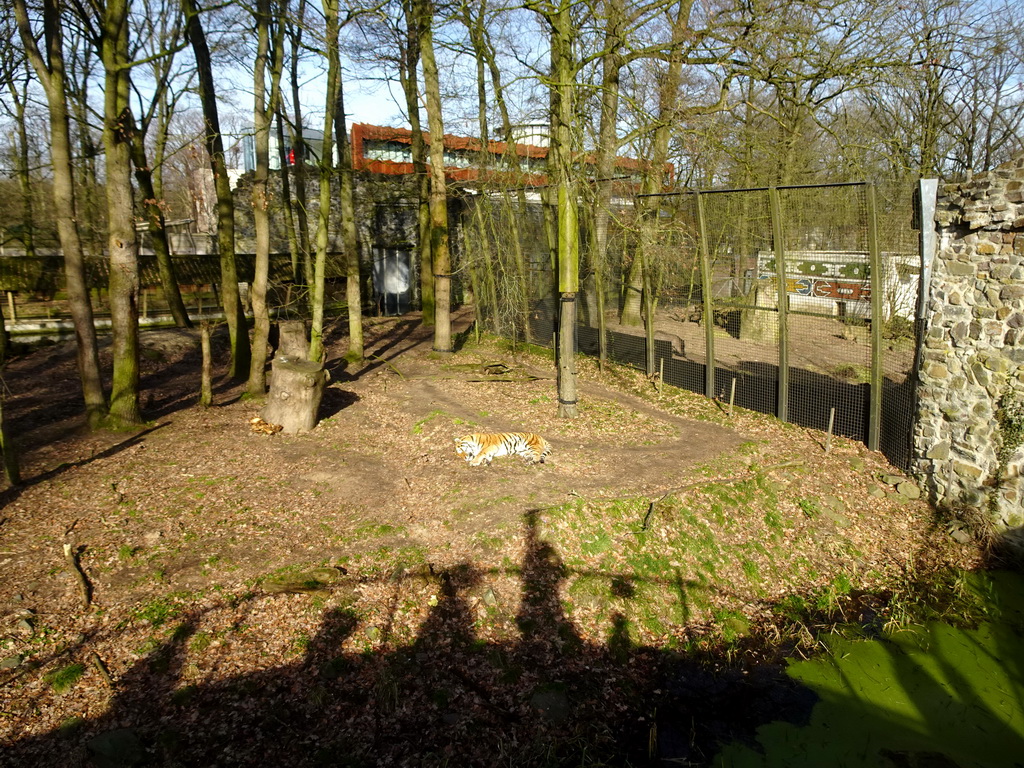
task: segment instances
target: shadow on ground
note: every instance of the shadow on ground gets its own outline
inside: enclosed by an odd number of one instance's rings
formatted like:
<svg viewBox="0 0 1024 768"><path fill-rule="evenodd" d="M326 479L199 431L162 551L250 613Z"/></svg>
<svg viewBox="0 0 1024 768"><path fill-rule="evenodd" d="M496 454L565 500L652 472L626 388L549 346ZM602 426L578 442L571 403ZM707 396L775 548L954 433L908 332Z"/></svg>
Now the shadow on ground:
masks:
<svg viewBox="0 0 1024 768"><path fill-rule="evenodd" d="M1017 712L999 710L998 698L982 693L979 681L958 672L959 660L941 644L916 661L906 641L891 641L873 653L894 668L892 677L874 682L891 692L873 699L842 688L843 671L788 676L777 662L738 664L725 653L694 655L637 647L630 642L626 617L614 616L612 634L603 644L585 641L564 614L558 589L568 574L553 545L539 537L536 511L523 519L527 542L523 561L516 567L521 587L514 643L480 641L473 626L483 574L471 564L386 575L393 583L417 577L433 584L432 606L413 643L393 643L387 626L363 627L354 613L342 606L328 608L300 658L264 670L197 685L182 683L203 615L186 615L167 640L119 677L106 715L4 746L2 765L186 766L235 765L297 766L456 765L558 766L635 765L826 765L838 758L828 742L793 734L814 734L815 721L826 716L841 724L845 716L873 731L844 729L863 748L844 765L918 765L918 755L930 755L928 765L956 765L940 754L953 720L991 722L987 733L976 734L989 754L1011 754L1021 738ZM984 657L1014 659L1008 633L995 632L993 647L970 646ZM1006 695L1022 690L1020 663L1005 666ZM346 639L367 636L383 651L343 651ZM632 596L632 581L619 573L607 585L619 598ZM900 697L907 716L893 717L893 699ZM721 746L737 743L718 757Z"/></svg>

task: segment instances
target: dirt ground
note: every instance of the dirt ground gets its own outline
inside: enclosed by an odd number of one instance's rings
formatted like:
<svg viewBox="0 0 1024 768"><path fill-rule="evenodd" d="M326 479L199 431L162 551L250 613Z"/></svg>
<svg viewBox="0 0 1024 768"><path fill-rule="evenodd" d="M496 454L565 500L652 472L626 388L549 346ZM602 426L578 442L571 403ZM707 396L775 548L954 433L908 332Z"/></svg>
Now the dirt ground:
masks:
<svg viewBox="0 0 1024 768"><path fill-rule="evenodd" d="M781 599L814 593L855 573L858 594L882 589L940 551L928 505L896 492L894 472L880 456L843 439L826 456L821 435L744 411L729 417L721 405L681 391L662 392L638 372L580 363L580 417L558 419L553 364L541 354L462 334L456 355L432 353L430 330L409 318L367 320L367 358L361 366L345 364L346 339L333 337L327 361L331 376L315 431L304 435L256 434L248 426L261 404L242 395L243 387L218 379L213 408L200 409L197 333L177 329L143 333L143 401L148 427L134 434L83 431L73 345L59 344L16 357L5 370L5 417L21 448L23 484L0 496L0 745L0 765L531 765L644 763L669 754L699 763L712 757L717 730L676 745L673 726L657 725L654 710L676 711L688 700L671 686L680 667L758 633ZM453 438L469 431L541 432L554 447L546 464L531 466L512 458L473 468L454 455ZM630 555L641 536L668 541L689 529L691 544L715 526L726 554L704 561L696 544L650 563ZM776 674L771 685L744 678L743 692L751 718L785 711ZM686 610L655 617L641 615L647 589L654 607L674 593ZM63 554L69 543L90 585L88 609ZM594 578L611 585L599 595L586 591ZM455 330L467 331L470 316L461 314ZM224 371L223 339L216 360Z"/></svg>

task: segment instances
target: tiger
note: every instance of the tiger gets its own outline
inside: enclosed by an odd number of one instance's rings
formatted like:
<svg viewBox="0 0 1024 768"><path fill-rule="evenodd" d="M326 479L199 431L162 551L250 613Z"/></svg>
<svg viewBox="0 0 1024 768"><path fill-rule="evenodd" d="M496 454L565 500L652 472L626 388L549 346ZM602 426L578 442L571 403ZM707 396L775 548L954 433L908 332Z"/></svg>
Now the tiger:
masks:
<svg viewBox="0 0 1024 768"><path fill-rule="evenodd" d="M484 463L490 464L493 458L512 455L521 455L529 464L544 463L551 450L550 444L542 437L533 433L507 432L505 433L475 433L455 438L456 453L472 466L478 466Z"/></svg>

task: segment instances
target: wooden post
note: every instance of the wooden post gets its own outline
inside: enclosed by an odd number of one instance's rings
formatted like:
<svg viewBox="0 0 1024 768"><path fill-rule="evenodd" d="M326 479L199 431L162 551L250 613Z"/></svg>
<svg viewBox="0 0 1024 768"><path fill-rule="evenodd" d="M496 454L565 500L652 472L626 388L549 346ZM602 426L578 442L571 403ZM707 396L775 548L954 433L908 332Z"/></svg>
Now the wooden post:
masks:
<svg viewBox="0 0 1024 768"><path fill-rule="evenodd" d="M831 407L830 412L825 444L825 452L827 455L830 451L833 432L835 415L836 411L835 407Z"/></svg>
<svg viewBox="0 0 1024 768"><path fill-rule="evenodd" d="M200 329L201 333L202 364L200 406L205 407L211 406L213 401L212 386L212 374L210 324L208 321L201 321Z"/></svg>
<svg viewBox="0 0 1024 768"><path fill-rule="evenodd" d="M7 428L3 408L3 395L0 395L0 454L2 454L3 468L3 473L11 487L20 485L21 481L19 455Z"/></svg>
<svg viewBox="0 0 1024 768"><path fill-rule="evenodd" d="M323 364L298 357L275 356L272 363L271 383L267 404L260 413L261 418L268 423L281 426L286 434L312 430L317 425L317 413L327 379Z"/></svg>
<svg viewBox="0 0 1024 768"><path fill-rule="evenodd" d="M12 323L17 323L17 317L15 305L14 292L12 291L8 291L7 294L10 319Z"/></svg>
<svg viewBox="0 0 1024 768"><path fill-rule="evenodd" d="M736 377L733 377L731 383L728 415L731 417L733 416L734 408L734 402L736 387Z"/></svg>

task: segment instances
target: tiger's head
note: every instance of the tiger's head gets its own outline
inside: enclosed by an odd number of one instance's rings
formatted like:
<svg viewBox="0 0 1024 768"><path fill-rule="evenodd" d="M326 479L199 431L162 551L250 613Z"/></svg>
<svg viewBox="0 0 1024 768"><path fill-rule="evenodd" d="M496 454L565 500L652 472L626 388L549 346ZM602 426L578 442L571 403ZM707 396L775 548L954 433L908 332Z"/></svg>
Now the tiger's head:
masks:
<svg viewBox="0 0 1024 768"><path fill-rule="evenodd" d="M476 442L471 435L454 438L455 449L458 456L468 462L472 460L476 455L478 451Z"/></svg>

